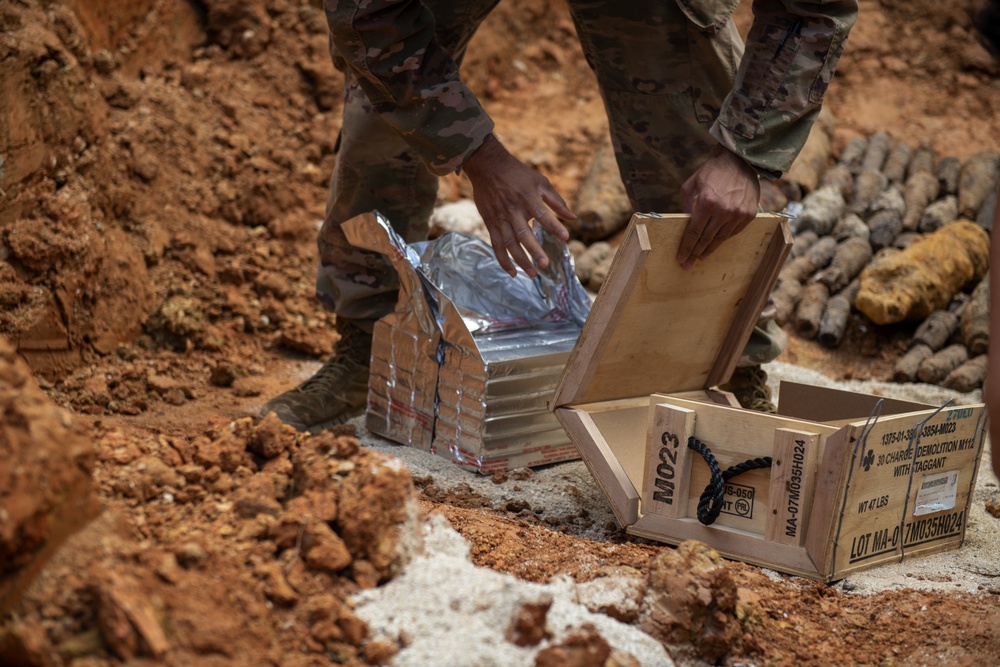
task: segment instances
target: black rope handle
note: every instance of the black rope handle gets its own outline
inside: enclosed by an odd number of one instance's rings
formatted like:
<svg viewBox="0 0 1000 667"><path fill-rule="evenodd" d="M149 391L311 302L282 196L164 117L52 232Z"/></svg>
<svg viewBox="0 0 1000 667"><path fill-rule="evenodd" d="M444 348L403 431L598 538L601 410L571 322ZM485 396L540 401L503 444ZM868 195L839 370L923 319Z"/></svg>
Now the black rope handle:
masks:
<svg viewBox="0 0 1000 667"><path fill-rule="evenodd" d="M697 511L698 521L707 526L715 522L721 512L725 490L725 483L742 473L757 469L764 469L772 467L772 457L766 457L756 458L731 466L722 472L716 459L707 445L691 435L688 440L688 447L701 455L709 467L711 478L709 483L700 496Z"/></svg>

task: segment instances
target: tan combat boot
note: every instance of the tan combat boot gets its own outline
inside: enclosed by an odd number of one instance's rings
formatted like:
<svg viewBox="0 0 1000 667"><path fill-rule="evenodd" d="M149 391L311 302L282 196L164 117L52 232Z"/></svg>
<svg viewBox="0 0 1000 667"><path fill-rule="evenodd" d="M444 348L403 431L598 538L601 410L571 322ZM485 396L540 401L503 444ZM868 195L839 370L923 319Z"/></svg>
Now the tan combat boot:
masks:
<svg viewBox="0 0 1000 667"><path fill-rule="evenodd" d="M313 376L294 388L276 397L264 405L260 412L261 417L272 411L285 423L301 431L315 434L362 414L366 406L372 342L372 334L365 332L347 321L337 321L336 327L342 337L337 343L335 352Z"/></svg>
<svg viewBox="0 0 1000 667"><path fill-rule="evenodd" d="M720 389L734 393L740 405L747 409L772 414L776 413L776 407L771 401L771 391L767 383L767 374L759 364L754 366L738 367L733 374L729 382L719 386Z"/></svg>

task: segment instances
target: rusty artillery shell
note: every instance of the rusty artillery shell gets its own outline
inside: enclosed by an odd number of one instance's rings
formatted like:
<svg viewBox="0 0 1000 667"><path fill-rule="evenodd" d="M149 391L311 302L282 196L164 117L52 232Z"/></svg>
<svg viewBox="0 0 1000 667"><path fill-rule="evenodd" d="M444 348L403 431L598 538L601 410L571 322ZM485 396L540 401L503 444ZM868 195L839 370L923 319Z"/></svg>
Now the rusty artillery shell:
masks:
<svg viewBox="0 0 1000 667"><path fill-rule="evenodd" d="M935 152L933 146L926 142L922 142L912 153L907 172L907 179L917 173L924 172L934 174Z"/></svg>
<svg viewBox="0 0 1000 667"><path fill-rule="evenodd" d="M835 238L828 236L822 237L806 251L804 256L812 262L815 271L826 267L832 259L838 244Z"/></svg>
<svg viewBox="0 0 1000 667"><path fill-rule="evenodd" d="M993 224L997 203L997 192L995 189L986 199L981 206L975 222L988 231L992 231Z"/></svg>
<svg viewBox="0 0 1000 667"><path fill-rule="evenodd" d="M857 136L849 142L839 157L839 162L848 168L852 174L856 175L861 173L865 155L868 148L868 139L863 136Z"/></svg>
<svg viewBox="0 0 1000 667"><path fill-rule="evenodd" d="M801 284L807 280L816 270L816 265L810 257L806 256L801 256L786 263L782 268L779 274L779 281L791 280Z"/></svg>
<svg viewBox="0 0 1000 667"><path fill-rule="evenodd" d="M606 238L627 225L631 217L633 209L623 184L612 146L609 140L597 150L587 174L577 190L575 211L577 215L576 221L567 223L573 235L589 243Z"/></svg>
<svg viewBox="0 0 1000 667"><path fill-rule="evenodd" d="M802 212L798 220L798 227L799 231L813 230L820 236L824 236L830 233L836 223L843 214L846 207L846 203L838 189L833 187L824 187L812 192L803 199L802 206Z"/></svg>
<svg viewBox="0 0 1000 667"><path fill-rule="evenodd" d="M801 337L812 340L818 333L821 320L829 298L829 290L825 284L818 282L811 282L804 286L802 295L795 312L795 328Z"/></svg>
<svg viewBox="0 0 1000 667"><path fill-rule="evenodd" d="M961 169L958 188L959 213L961 217L975 220L981 206L988 196L995 190L997 182L1000 177L1000 157L995 153L988 151L984 151L970 158Z"/></svg>
<svg viewBox="0 0 1000 667"><path fill-rule="evenodd" d="M990 298L989 279L989 272L972 291L971 298L963 310L961 316L961 333L962 339L972 355L984 354L988 349L989 332L989 302Z"/></svg>
<svg viewBox="0 0 1000 667"><path fill-rule="evenodd" d="M928 205L923 212L918 222L917 230L923 233L932 232L958 219L958 199L953 195L948 195Z"/></svg>
<svg viewBox="0 0 1000 667"><path fill-rule="evenodd" d="M907 383L916 381L918 369L923 361L931 357L934 352L929 346L921 343L917 343L912 346L897 362L894 368L893 378L895 382Z"/></svg>
<svg viewBox="0 0 1000 667"><path fill-rule="evenodd" d="M948 310L935 310L917 328L913 337L914 343L923 343L935 351L942 349L951 338L959 326L959 316Z"/></svg>
<svg viewBox="0 0 1000 667"><path fill-rule="evenodd" d="M587 285L596 267L613 254L613 250L607 242L600 241L593 244L586 249L575 261L575 270L578 278L582 284Z"/></svg>
<svg viewBox="0 0 1000 667"><path fill-rule="evenodd" d="M771 294L771 298L774 303L776 311L775 316L775 320L779 325L783 325L789 321L793 315L802 295L803 289L802 283L793 279L780 280L780 278Z"/></svg>
<svg viewBox="0 0 1000 667"><path fill-rule="evenodd" d="M898 211L886 209L875 213L867 222L871 233L869 240L872 248L876 251L891 245L903 228L902 217Z"/></svg>
<svg viewBox="0 0 1000 667"><path fill-rule="evenodd" d="M882 170L892 184L901 184L905 181L909 164L911 159L912 151L911 147L905 141L898 141L890 149Z"/></svg>
<svg viewBox="0 0 1000 667"><path fill-rule="evenodd" d="M849 201L852 197L854 184L854 176L846 164L838 163L825 171L819 183L819 188L828 187L833 187L839 190L845 201Z"/></svg>
<svg viewBox="0 0 1000 667"><path fill-rule="evenodd" d="M870 237L870 230L866 223L856 214L850 213L839 220L830 234L839 242L855 237L864 239L867 243Z"/></svg>
<svg viewBox="0 0 1000 667"><path fill-rule="evenodd" d="M815 280L822 283L828 287L830 293L837 293L846 287L861 271L871 260L873 256L872 248L868 241L857 237L846 240L838 245L829 266L816 274Z"/></svg>
<svg viewBox="0 0 1000 667"><path fill-rule="evenodd" d="M795 235L792 247L788 254L790 260L804 255L807 249L818 240L818 236L814 230L806 230Z"/></svg>
<svg viewBox="0 0 1000 667"><path fill-rule="evenodd" d="M879 194L888 185L888 180L885 175L877 171L865 171L858 175L855 181L853 194L853 198L849 207L849 211L861 215L868 211L870 206Z"/></svg>
<svg viewBox="0 0 1000 667"><path fill-rule="evenodd" d="M929 172L922 171L914 174L906 181L904 195L905 211L903 218L903 228L907 230L915 230L926 207L933 202L937 195L939 187L937 178Z"/></svg>
<svg viewBox="0 0 1000 667"><path fill-rule="evenodd" d="M957 391L967 393L983 387L987 371L987 355L983 354L970 359L949 373L941 384L945 387Z"/></svg>
<svg viewBox="0 0 1000 667"><path fill-rule="evenodd" d="M853 306L853 302L858 290L859 284L857 279L829 299L821 320L817 337L820 343L826 347L831 348L838 347L843 338Z"/></svg>
<svg viewBox="0 0 1000 667"><path fill-rule="evenodd" d="M943 157L939 163L936 174L939 184L939 191L938 196L942 197L946 195L956 195L958 190L959 177L961 166L959 159L955 157Z"/></svg>
<svg viewBox="0 0 1000 667"><path fill-rule="evenodd" d="M963 364L969 359L969 351L963 344L953 344L935 353L930 357L921 362L917 372L917 378L922 382L930 384L940 384L949 373Z"/></svg>
<svg viewBox="0 0 1000 667"><path fill-rule="evenodd" d="M866 171L882 171L890 149L891 140L888 134L882 130L872 135L869 141L862 165L862 173Z"/></svg>

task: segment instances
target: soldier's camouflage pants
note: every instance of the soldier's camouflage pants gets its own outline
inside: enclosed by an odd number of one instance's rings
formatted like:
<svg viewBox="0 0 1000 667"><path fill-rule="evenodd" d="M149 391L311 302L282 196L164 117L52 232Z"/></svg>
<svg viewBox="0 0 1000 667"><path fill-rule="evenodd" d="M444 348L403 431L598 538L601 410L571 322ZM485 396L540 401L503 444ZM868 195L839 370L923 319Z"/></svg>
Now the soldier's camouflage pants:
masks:
<svg viewBox="0 0 1000 667"><path fill-rule="evenodd" d="M681 212L680 187L707 158L716 142L707 132L732 85L743 51L743 43L731 20L714 33L697 28L671 0L568 0L584 54L595 73L606 108L619 167L632 205L638 212ZM327 215L318 237L320 263L316 294L339 315L370 331L374 321L394 310L399 282L389 262L380 255L352 248L339 226L356 215L373 210L382 212L406 242L425 240L439 182L408 147L404 140L375 113L361 89L347 70L341 137L327 205ZM498 0L423 0L435 16L437 37L459 63L472 36ZM775 324L756 328L740 365L771 361L782 351L783 335Z"/></svg>

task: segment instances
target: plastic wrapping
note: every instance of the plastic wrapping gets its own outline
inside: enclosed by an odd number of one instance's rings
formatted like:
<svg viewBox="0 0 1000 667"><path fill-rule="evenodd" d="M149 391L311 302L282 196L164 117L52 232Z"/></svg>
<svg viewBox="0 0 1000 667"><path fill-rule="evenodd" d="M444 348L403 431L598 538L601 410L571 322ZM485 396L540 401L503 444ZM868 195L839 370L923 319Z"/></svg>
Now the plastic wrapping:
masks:
<svg viewBox="0 0 1000 667"><path fill-rule="evenodd" d="M533 280L520 270L513 279L500 268L489 245L471 236L451 231L432 241L406 245L383 216L373 212L345 222L345 232L353 245L389 256L400 277L401 289L395 312L375 324L366 426L371 431L395 441L437 453L470 470L487 473L578 458L578 453L547 405L589 312L590 300L576 276L567 246L537 225L534 234L552 261Z"/></svg>

